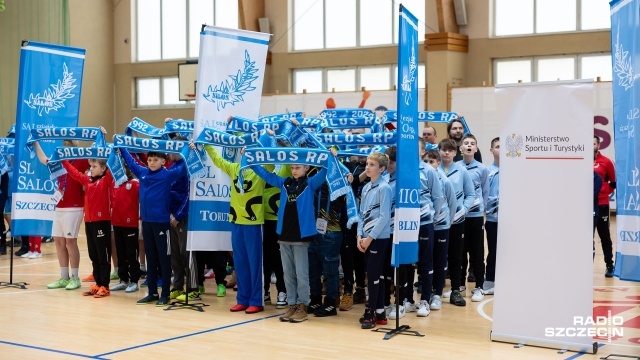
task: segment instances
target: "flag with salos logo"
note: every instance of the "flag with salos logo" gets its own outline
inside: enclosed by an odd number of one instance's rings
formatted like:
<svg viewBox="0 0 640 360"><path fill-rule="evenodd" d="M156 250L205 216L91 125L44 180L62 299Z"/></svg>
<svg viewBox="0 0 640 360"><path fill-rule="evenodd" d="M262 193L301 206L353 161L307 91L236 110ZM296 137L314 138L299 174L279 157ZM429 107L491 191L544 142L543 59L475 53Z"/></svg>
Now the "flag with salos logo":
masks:
<svg viewBox="0 0 640 360"><path fill-rule="evenodd" d="M15 138L14 176L11 184L12 190L12 222L11 227L13 235L36 236L50 236L57 200L52 196L58 185L56 179L51 179L48 168L39 162L34 152L27 149L26 144L31 129L46 129L54 133L57 127L77 127L78 121L85 53L85 49L49 44L24 41L21 50ZM61 140L41 140L41 145L45 153L50 154L57 146L61 146Z"/></svg>
<svg viewBox="0 0 640 360"><path fill-rule="evenodd" d="M205 26L200 34L200 49L196 90L196 99L193 138L197 138L205 127L226 133L228 116L233 116L258 120L269 39L270 34L209 26ZM197 179L191 182L188 228L188 250L231 250L231 225L229 221L231 186L230 178L213 164L209 157L205 156L202 160L207 170L205 177ZM216 147L217 152L227 159L234 162L238 148L228 147Z"/></svg>
<svg viewBox="0 0 640 360"><path fill-rule="evenodd" d="M615 0L610 3L611 9L611 32L613 79L612 83L613 93L614 135L617 187L616 203L617 233L616 256L614 275L623 280L640 281L640 142L635 137L635 126L640 125L640 120L636 115L640 106L640 48L637 43L640 39L640 0Z"/></svg>

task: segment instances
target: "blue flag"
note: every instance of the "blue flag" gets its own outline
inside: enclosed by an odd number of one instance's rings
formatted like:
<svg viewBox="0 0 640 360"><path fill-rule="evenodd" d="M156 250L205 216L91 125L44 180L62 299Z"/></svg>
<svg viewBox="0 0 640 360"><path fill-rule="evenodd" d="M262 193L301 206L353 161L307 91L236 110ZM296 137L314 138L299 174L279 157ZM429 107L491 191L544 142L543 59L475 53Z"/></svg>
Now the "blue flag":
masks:
<svg viewBox="0 0 640 360"><path fill-rule="evenodd" d="M391 265L397 267L401 264L410 264L418 261L418 245L420 216L419 191L420 187L418 165L420 160L418 156L418 110L417 51L418 47L417 18L408 11L404 6L400 5L399 22L398 67L397 114L397 169L402 169L402 176L397 177L394 225L394 230Z"/></svg>
<svg viewBox="0 0 640 360"><path fill-rule="evenodd" d="M56 205L51 196L57 188L57 181L49 179L49 170L35 157L31 157L26 146L31 129L39 129L63 127L77 127L80 104L80 99L85 53L85 49L33 42L25 42L21 49L18 95L17 100L17 120L15 136L15 149L14 176L11 184L13 193L12 216L11 230L14 235L35 236L50 236ZM54 149L62 144L62 140L47 140L40 143L45 153L52 153Z"/></svg>
<svg viewBox="0 0 640 360"><path fill-rule="evenodd" d="M635 119L631 114L640 107L640 53L640 12L640 0L627 1L615 0L610 3L611 9L611 32L613 79L612 83L615 138L616 165L617 239L615 267L614 275L623 280L640 281L640 173L639 169L640 153L640 141L635 137L634 128Z"/></svg>

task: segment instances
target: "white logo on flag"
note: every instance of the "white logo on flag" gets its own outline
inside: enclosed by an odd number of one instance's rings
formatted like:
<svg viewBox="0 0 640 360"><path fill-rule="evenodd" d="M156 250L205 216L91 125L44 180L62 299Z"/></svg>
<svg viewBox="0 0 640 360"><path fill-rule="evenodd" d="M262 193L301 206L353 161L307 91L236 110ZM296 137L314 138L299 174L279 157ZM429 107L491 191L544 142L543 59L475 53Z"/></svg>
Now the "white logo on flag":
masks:
<svg viewBox="0 0 640 360"><path fill-rule="evenodd" d="M66 63L63 63L63 76L62 80L58 80L57 84L52 84L50 85L52 89L46 89L42 95L39 93L34 96L32 92L30 95L28 100L23 100L31 109L38 109L38 115L41 116L44 110L48 115L51 110L57 111L59 108L64 107L64 102L68 99L72 98L76 95L70 93L77 86L72 84L77 80L72 77L73 73L69 73Z"/></svg>
<svg viewBox="0 0 640 360"><path fill-rule="evenodd" d="M415 49L414 39L413 36L411 42L412 46L411 51L411 56L409 59L409 74L404 76L401 87L405 91L404 95L405 99L405 104L408 105L411 100L411 94L412 86L414 82L415 78L415 72L417 68L417 62L416 58Z"/></svg>
<svg viewBox="0 0 640 360"><path fill-rule="evenodd" d="M633 68L631 64L632 60L630 56L628 59L629 51L624 51L623 46L619 42L619 28L618 30L617 38L615 46L615 64L613 70L618 77L618 82L619 86L623 86L625 89L625 91L632 87L633 87L635 80L640 77L640 74L634 74Z"/></svg>
<svg viewBox="0 0 640 360"><path fill-rule="evenodd" d="M235 105L238 102L244 102L243 96L245 93L254 91L256 89L251 83L260 77L254 75L260 70L255 67L255 61L251 61L249 53L246 49L245 52L244 69L239 69L236 75L231 75L227 76L232 80L227 79L213 88L210 84L208 88L208 93L202 95L208 101L215 103L219 112L221 107L224 109L227 104Z"/></svg>

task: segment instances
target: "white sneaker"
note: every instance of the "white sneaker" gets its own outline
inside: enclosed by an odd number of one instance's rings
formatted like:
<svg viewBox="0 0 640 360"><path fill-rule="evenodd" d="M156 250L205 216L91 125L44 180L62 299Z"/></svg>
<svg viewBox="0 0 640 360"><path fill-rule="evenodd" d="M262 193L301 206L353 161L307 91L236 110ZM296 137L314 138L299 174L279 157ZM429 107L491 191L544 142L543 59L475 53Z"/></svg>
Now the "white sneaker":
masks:
<svg viewBox="0 0 640 360"><path fill-rule="evenodd" d="M385 314L388 318L389 316L389 315L392 309L395 309L395 306L393 305L388 305L390 306L385 306Z"/></svg>
<svg viewBox="0 0 640 360"><path fill-rule="evenodd" d="M390 313L389 314L388 318L394 320L396 319L397 312L396 311L396 306L393 306L393 307ZM399 318L401 318L405 317L405 310L404 306L400 305L399 308Z"/></svg>
<svg viewBox="0 0 640 360"><path fill-rule="evenodd" d="M460 293L464 296L464 294L466 291L466 286L460 286L459 289Z"/></svg>
<svg viewBox="0 0 640 360"><path fill-rule="evenodd" d="M287 298L287 296L285 292L279 292L277 297L276 308L277 309L283 309L288 307Z"/></svg>
<svg viewBox="0 0 640 360"><path fill-rule="evenodd" d="M425 300L421 300L418 304L417 316L420 317L425 317L429 316L430 312L430 310L428 302Z"/></svg>
<svg viewBox="0 0 640 360"><path fill-rule="evenodd" d="M405 312L416 312L417 310L415 303L411 303L406 298L403 303L403 306L405 310Z"/></svg>
<svg viewBox="0 0 640 360"><path fill-rule="evenodd" d="M484 298L484 293L482 289L478 287L472 290L472 295L471 300L474 302L479 302L483 300Z"/></svg>
<svg viewBox="0 0 640 360"><path fill-rule="evenodd" d="M109 290L112 291L118 291L127 289L127 288L129 285L129 283L122 281L119 282L111 287L110 288Z"/></svg>
<svg viewBox="0 0 640 360"><path fill-rule="evenodd" d="M42 253L38 252L32 252L34 253L30 253L32 254L28 256L29 259L33 259L42 258Z"/></svg>
<svg viewBox="0 0 640 360"><path fill-rule="evenodd" d="M442 302L441 297L437 295L433 295L431 300L430 307L431 310L441 310L442 306Z"/></svg>
<svg viewBox="0 0 640 360"><path fill-rule="evenodd" d="M485 281L483 285L483 291L485 295L494 295L494 291L495 283L494 281Z"/></svg>
<svg viewBox="0 0 640 360"><path fill-rule="evenodd" d="M272 284L276 284L277 280L276 276L274 272L272 272L271 276L270 281Z"/></svg>
<svg viewBox="0 0 640 360"><path fill-rule="evenodd" d="M126 287L125 292L130 293L130 292L134 292L139 290L138 284L134 282L130 283L128 283L130 284Z"/></svg>
<svg viewBox="0 0 640 360"><path fill-rule="evenodd" d="M21 258L28 258L35 253L30 251L26 253L22 255L21 254Z"/></svg>
<svg viewBox="0 0 640 360"><path fill-rule="evenodd" d="M453 290L449 290L449 291L443 293L442 297L445 298L450 298L452 291Z"/></svg>

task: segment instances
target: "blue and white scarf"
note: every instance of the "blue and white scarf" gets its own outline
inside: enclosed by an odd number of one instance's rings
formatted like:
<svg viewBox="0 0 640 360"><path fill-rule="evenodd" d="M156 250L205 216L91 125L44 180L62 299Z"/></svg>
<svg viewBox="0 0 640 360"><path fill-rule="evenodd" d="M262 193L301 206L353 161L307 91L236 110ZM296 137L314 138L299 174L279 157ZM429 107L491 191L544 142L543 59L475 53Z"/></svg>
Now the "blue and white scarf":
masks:
<svg viewBox="0 0 640 360"><path fill-rule="evenodd" d="M127 181L126 173L120 157L113 150L112 144L108 144L108 146L100 147L57 147L47 164L51 173L51 178L53 179L66 173L66 169L60 165L62 161L70 161L80 159L102 159L107 160L107 165L113 177L116 187ZM56 170L61 167L62 170Z"/></svg>
<svg viewBox="0 0 640 360"><path fill-rule="evenodd" d="M367 118L363 117L357 118L326 118L322 120L318 123L316 128L316 132L321 132L325 128L330 128L334 130L349 129L372 128L379 128L380 120L374 117L372 118Z"/></svg>
<svg viewBox="0 0 640 360"><path fill-rule="evenodd" d="M234 131L246 133L255 133L264 130L270 130L274 131L278 139L291 143L292 146L300 146L307 138L308 134L288 120L279 120L270 122L262 121L255 121L239 117L232 117L227 128L228 131Z"/></svg>
<svg viewBox="0 0 640 360"><path fill-rule="evenodd" d="M259 132L250 133L245 135L239 136L219 131L212 128L204 128L194 143L236 148L262 146L260 147L275 147L277 144L276 139L263 130Z"/></svg>
<svg viewBox="0 0 640 360"><path fill-rule="evenodd" d="M39 128L31 129L26 143L26 147L33 159L36 155L32 144L36 141L45 140L69 140L94 141L94 146L104 147L106 143L104 136L100 128L92 127L53 127L49 128Z"/></svg>
<svg viewBox="0 0 640 360"><path fill-rule="evenodd" d="M384 153L387 147L379 145L378 145L378 146L363 148L352 148L344 150L337 151L338 157L359 156L367 156L373 152L379 152Z"/></svg>
<svg viewBox="0 0 640 360"><path fill-rule="evenodd" d="M270 122L283 120L298 119L303 117L305 113L301 112L288 112L290 113L277 114L261 116L259 117L258 121L263 122Z"/></svg>
<svg viewBox="0 0 640 360"><path fill-rule="evenodd" d="M367 118L373 121L376 117L375 113L369 109L359 108L339 108L335 109L326 109L321 112L317 117L321 119L336 118Z"/></svg>
<svg viewBox="0 0 640 360"><path fill-rule="evenodd" d="M119 148L125 148L134 152L156 152L163 153L180 154L184 160L191 180L204 176L207 171L202 161L204 154L202 147L192 150L189 147L189 142L180 140L162 140L141 138L119 135L115 135L114 140L114 147Z"/></svg>
<svg viewBox="0 0 640 360"><path fill-rule="evenodd" d="M388 132L366 134L352 134L330 133L318 133L311 135L316 139L323 144L328 145L395 145L397 140L396 131Z"/></svg>
<svg viewBox="0 0 640 360"><path fill-rule="evenodd" d="M170 133L178 133L186 137L193 133L194 125L194 121L179 119L173 119L166 123L164 128L154 127L138 117L134 117L125 130L125 135L132 136L133 132L153 138L157 138L168 139Z"/></svg>

